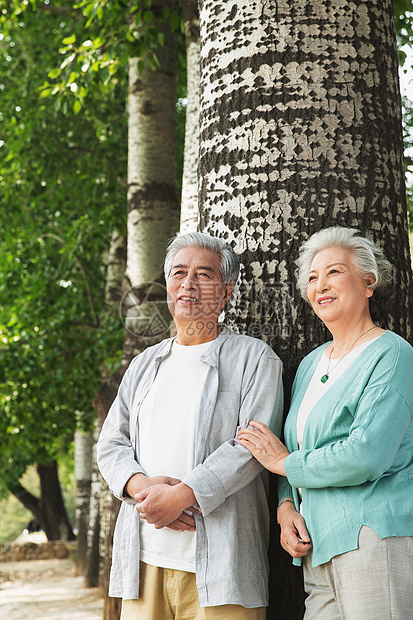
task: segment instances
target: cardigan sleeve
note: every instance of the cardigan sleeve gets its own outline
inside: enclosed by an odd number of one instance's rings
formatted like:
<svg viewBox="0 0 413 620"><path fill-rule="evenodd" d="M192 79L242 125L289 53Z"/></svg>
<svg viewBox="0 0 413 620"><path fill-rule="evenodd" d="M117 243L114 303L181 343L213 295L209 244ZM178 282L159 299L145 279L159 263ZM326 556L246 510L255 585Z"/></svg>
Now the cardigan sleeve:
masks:
<svg viewBox="0 0 413 620"><path fill-rule="evenodd" d="M285 461L285 469L288 481L293 487L308 488L316 488L354 486L375 480L389 471L394 463L397 454L401 464L404 456L407 465L411 459L411 446L403 445L403 440L412 419L412 403L408 402L400 391L390 384L381 384L365 389L359 401L348 436L336 441L325 440L325 445L312 450L298 450L290 454Z"/></svg>

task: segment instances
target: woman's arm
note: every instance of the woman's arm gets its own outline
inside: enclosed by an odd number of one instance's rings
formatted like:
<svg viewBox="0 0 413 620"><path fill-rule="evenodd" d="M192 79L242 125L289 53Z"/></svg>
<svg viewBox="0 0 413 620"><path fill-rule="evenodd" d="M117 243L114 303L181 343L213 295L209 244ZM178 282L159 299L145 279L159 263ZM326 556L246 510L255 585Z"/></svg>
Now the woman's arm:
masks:
<svg viewBox="0 0 413 620"><path fill-rule="evenodd" d="M317 488L355 486L378 479L391 469L397 457L405 462L402 467L411 461L411 449L403 448L404 459L400 452L405 436L412 419L412 410L400 392L390 385L385 384L366 389L359 400L353 421L347 436L335 441L324 437L324 446L310 450L302 449L291 453L284 461L285 473L291 485L298 488Z"/></svg>
<svg viewBox="0 0 413 620"><path fill-rule="evenodd" d="M270 471L287 477L291 486L298 488L317 488L349 486L355 486L378 478L391 468L411 420L412 413L403 396L394 388L388 384L366 389L360 399L354 420L350 428L348 437L335 441L326 441L322 447L310 450L298 450L290 453L278 438L274 436L268 428L256 421L250 422L249 426L238 433L239 442L243 445Z"/></svg>

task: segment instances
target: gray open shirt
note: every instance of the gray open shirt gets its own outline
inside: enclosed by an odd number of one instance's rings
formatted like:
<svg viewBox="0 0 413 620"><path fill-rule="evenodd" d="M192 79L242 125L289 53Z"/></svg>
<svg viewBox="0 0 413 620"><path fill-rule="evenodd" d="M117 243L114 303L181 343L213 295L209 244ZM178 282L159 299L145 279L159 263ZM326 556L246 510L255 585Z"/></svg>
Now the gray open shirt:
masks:
<svg viewBox="0 0 413 620"><path fill-rule="evenodd" d="M237 429L247 426L250 420L258 420L266 424L279 436L281 430L283 402L282 379L282 363L273 350L260 340L236 334L225 327L200 359L210 365L201 398L196 434L195 467L182 481L193 489L202 514L196 516L196 577L201 607L234 604L246 607L260 607L268 605L268 569L269 513L267 501L267 473L245 448L236 442ZM135 508L136 501L124 495L124 488L131 475L145 473L139 463L137 421L141 404L152 384L161 361L170 351L172 339L167 339L138 355L130 364L103 427L98 444L98 465L114 496L123 500L115 530L109 595L126 599L139 598L139 561L140 553L139 530L140 518Z"/></svg>

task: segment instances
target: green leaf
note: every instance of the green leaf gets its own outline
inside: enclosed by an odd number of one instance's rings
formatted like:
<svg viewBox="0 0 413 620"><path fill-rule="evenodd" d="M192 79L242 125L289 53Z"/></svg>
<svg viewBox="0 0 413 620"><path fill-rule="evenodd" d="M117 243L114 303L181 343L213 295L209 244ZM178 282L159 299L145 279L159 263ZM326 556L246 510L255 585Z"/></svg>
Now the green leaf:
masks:
<svg viewBox="0 0 413 620"><path fill-rule="evenodd" d="M65 45L71 45L75 43L76 39L76 35L74 34L72 34L72 35L63 39L62 42Z"/></svg>
<svg viewBox="0 0 413 620"><path fill-rule="evenodd" d="M52 79L55 79L60 76L61 72L61 69L59 68L54 68L48 73L48 77Z"/></svg>
<svg viewBox="0 0 413 620"><path fill-rule="evenodd" d="M171 29L174 33L176 31L180 28L181 24L181 20L182 22L180 15L175 12L171 14L170 19L170 25Z"/></svg>
<svg viewBox="0 0 413 620"><path fill-rule="evenodd" d="M42 98L49 97L52 91L52 89L50 88L44 88L40 93L39 97Z"/></svg>
<svg viewBox="0 0 413 620"><path fill-rule="evenodd" d="M76 115L81 111L82 107L82 105L78 98L76 99L73 105L73 110Z"/></svg>
<svg viewBox="0 0 413 620"><path fill-rule="evenodd" d="M154 19L154 15L152 11L145 11L144 15L143 16L144 21L147 25L151 25Z"/></svg>

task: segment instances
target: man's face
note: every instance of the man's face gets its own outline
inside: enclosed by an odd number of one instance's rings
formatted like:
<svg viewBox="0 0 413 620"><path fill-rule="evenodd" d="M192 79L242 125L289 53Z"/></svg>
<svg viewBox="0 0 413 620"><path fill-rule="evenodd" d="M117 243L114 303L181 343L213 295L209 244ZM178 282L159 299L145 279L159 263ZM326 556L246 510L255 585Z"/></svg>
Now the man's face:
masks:
<svg viewBox="0 0 413 620"><path fill-rule="evenodd" d="M187 247L179 251L174 258L172 268L167 280L168 304L171 313L177 323L184 321L194 322L194 330L197 323L210 326L211 330L215 328L221 310L230 297L234 286L232 282L224 288L220 271L220 257L216 252L196 247Z"/></svg>

